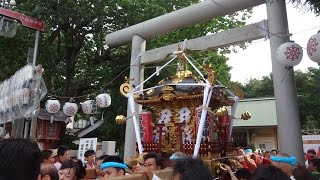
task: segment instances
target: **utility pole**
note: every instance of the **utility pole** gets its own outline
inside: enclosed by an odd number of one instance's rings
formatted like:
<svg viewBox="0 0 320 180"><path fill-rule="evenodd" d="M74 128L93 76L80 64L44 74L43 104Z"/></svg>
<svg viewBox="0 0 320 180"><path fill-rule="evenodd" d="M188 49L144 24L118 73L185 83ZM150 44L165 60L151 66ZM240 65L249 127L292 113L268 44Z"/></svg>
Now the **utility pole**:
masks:
<svg viewBox="0 0 320 180"><path fill-rule="evenodd" d="M35 73L35 80L34 78L35 83L35 87L33 87L36 92L35 91L34 102L34 106L36 107L34 112L32 115L31 125L30 130L30 138L34 140L36 139L37 118L37 114L36 113L40 111L40 103L39 86L41 79L38 79L42 77L42 72L40 72L40 74ZM38 50L40 34L40 31L38 30L37 29L36 33L34 49L33 56L33 66L36 67L36 62ZM41 77L36 77L39 76Z"/></svg>

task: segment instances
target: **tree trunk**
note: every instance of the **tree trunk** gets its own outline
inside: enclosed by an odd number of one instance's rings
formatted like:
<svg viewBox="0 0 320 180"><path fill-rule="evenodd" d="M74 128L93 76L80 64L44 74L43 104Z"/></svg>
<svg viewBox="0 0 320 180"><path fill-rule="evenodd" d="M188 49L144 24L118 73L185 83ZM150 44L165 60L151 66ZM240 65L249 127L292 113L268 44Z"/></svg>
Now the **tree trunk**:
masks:
<svg viewBox="0 0 320 180"><path fill-rule="evenodd" d="M67 48L66 49L66 75L65 86L65 90L64 95L67 96L72 96L73 94L73 86L74 88L73 80L75 73L75 68L76 56L73 54L75 54L74 49L73 47L69 47Z"/></svg>

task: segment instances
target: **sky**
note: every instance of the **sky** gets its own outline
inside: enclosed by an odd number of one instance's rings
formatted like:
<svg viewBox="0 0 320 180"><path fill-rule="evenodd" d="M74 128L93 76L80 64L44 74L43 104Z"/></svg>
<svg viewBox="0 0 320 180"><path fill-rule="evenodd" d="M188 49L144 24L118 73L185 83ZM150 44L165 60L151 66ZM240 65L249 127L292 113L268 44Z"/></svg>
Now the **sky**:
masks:
<svg viewBox="0 0 320 180"><path fill-rule="evenodd" d="M263 76L269 75L272 71L271 59L270 52L269 44L269 40L261 39L254 41L244 50L237 48L237 53L233 53L227 56L229 59L227 64L232 67L231 74L231 81L237 81L243 84L249 81L250 78L260 78ZM300 9L303 7L295 7L292 3L287 3L287 12L289 27L289 32L292 34L291 39L301 46L304 50L303 54L303 58L300 64L295 66L295 70L300 70L305 71L309 67L318 67L318 65L314 62L309 59L306 50L307 42L311 36L317 33L320 29L320 17L316 17L313 13L304 9ZM265 3L253 9L252 17L248 19L247 24L255 23L267 18L266 8Z"/></svg>

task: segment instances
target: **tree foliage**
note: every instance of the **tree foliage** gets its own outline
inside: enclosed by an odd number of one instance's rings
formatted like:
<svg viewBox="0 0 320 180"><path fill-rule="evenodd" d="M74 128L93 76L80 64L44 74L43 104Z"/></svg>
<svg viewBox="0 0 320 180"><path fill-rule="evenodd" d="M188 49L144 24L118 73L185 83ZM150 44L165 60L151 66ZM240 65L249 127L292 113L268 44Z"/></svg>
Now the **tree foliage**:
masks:
<svg viewBox="0 0 320 180"><path fill-rule="evenodd" d="M304 0L306 1L298 0L290 0L292 3L297 5L298 6L304 5L306 8L312 11L317 15L320 15L320 1L318 0Z"/></svg>
<svg viewBox="0 0 320 180"><path fill-rule="evenodd" d="M250 79L249 81L244 87L245 94L245 98L265 97L272 97L274 96L273 83L272 76L271 74L268 76L263 76L261 79L261 80L254 78L256 79Z"/></svg>
<svg viewBox="0 0 320 180"><path fill-rule="evenodd" d="M46 25L46 30L42 33L38 59L38 63L43 65L45 72L44 77L49 93L66 102L69 97L75 97L78 102L83 101L87 98L94 98L99 92L108 92L112 98L112 105L106 111L104 115L107 122L94 134L104 140L117 140L120 145L123 141L125 127L116 125L113 118L118 114L126 114L126 99L119 94L119 88L124 76L129 74L128 68L130 60L130 44L108 50L104 45L104 39L107 34L147 20L199 2L199 0L185 0L181 1L171 0L148 0L144 1L136 0L49 0L43 1L37 0L19 1L15 10L45 21ZM149 49L193 38L243 25L246 19L250 16L251 10L245 11L222 17L203 23L169 33L164 34L148 40L147 47ZM20 28L15 38L9 39L0 36L0 50L3 54L0 58L0 81L8 77L25 64L28 48L33 45L34 38L32 30ZM223 83L230 84L230 67L226 65L227 58L221 55L216 51L191 55L197 58L209 58L208 62L214 63L218 77ZM146 71L150 73L155 70L151 68Z"/></svg>

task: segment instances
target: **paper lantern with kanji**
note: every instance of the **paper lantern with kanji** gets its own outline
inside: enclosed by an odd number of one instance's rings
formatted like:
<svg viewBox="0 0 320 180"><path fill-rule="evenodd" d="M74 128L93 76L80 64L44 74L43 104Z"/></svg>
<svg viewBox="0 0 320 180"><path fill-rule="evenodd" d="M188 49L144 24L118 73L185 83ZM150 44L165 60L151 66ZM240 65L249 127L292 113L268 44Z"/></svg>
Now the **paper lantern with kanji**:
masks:
<svg viewBox="0 0 320 180"><path fill-rule="evenodd" d="M318 31L318 33L312 36L311 37L308 41L307 46L307 52L308 56L311 60L315 62L320 63L320 34Z"/></svg>
<svg viewBox="0 0 320 180"><path fill-rule="evenodd" d="M109 107L111 104L111 98L109 94L103 93L104 94L99 94L96 98L96 103L98 107L102 108Z"/></svg>
<svg viewBox="0 0 320 180"><path fill-rule="evenodd" d="M303 52L301 46L291 41L289 42L284 43L277 48L276 55L278 62L285 66L294 66L298 65L301 61L302 60Z"/></svg>
<svg viewBox="0 0 320 180"><path fill-rule="evenodd" d="M87 100L85 101L81 104L82 110L84 113L88 115L96 113L97 108L96 103L96 101L94 100Z"/></svg>

